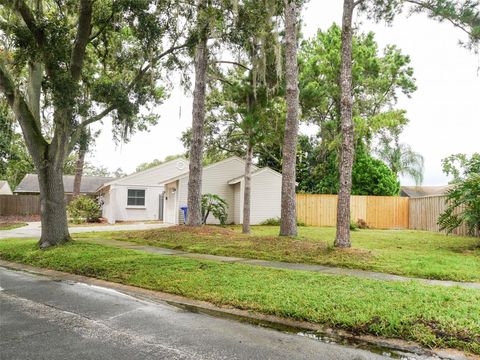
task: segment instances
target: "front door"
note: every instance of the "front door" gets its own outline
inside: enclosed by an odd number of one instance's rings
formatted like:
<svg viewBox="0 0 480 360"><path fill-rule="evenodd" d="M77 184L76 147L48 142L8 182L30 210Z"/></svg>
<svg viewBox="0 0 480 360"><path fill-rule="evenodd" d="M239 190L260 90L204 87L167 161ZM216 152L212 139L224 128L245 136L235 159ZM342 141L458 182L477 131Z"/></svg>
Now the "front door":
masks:
<svg viewBox="0 0 480 360"><path fill-rule="evenodd" d="M169 187L166 189L165 196L165 212L164 216L165 218L165 222L173 224L176 222L175 216L176 212L176 192L174 187Z"/></svg>
<svg viewBox="0 0 480 360"><path fill-rule="evenodd" d="M163 221L164 221L164 203L165 193L163 193L159 195L159 216L158 220Z"/></svg>

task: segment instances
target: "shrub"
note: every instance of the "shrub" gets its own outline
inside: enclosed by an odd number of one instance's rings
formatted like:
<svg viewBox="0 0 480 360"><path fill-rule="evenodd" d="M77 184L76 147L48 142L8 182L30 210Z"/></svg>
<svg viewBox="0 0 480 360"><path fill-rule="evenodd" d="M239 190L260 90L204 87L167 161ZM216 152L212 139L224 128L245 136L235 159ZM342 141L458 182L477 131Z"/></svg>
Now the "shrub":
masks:
<svg viewBox="0 0 480 360"><path fill-rule="evenodd" d="M463 224L466 226L469 235L474 236L480 236L480 153L476 153L469 159L464 155L458 154L444 160L444 170L447 175L454 174L454 187L447 192L446 209L438 218L438 224L441 230L445 230L447 234L451 233L457 228ZM461 169L456 169L452 163L455 159L460 160Z"/></svg>
<svg viewBox="0 0 480 360"><path fill-rule="evenodd" d="M72 222L79 224L79 223L92 222L98 222L101 216L101 207L99 203L94 199L88 196L83 195L74 198L68 206L68 214Z"/></svg>
<svg viewBox="0 0 480 360"><path fill-rule="evenodd" d="M264 226L279 226L280 224L280 218L276 217L278 218L269 218L261 222L259 225Z"/></svg>
<svg viewBox="0 0 480 360"><path fill-rule="evenodd" d="M356 222L353 220L351 220L350 223L350 230L352 231L356 231L358 230L358 226L357 222Z"/></svg>
<svg viewBox="0 0 480 360"><path fill-rule="evenodd" d="M280 226L280 218L276 217L277 218L269 218L261 222L259 225L264 226ZM306 226L304 222L301 222L297 220L297 226L302 227L302 226Z"/></svg>
<svg viewBox="0 0 480 360"><path fill-rule="evenodd" d="M362 219L358 219L357 222L357 227L360 229L369 229L369 227L366 221Z"/></svg>
<svg viewBox="0 0 480 360"><path fill-rule="evenodd" d="M397 175L390 170L387 165L380 160L374 158L367 152L365 150L357 152L352 171L352 195L366 195L389 196L395 196L399 194L400 188L400 184L397 178Z"/></svg>
<svg viewBox="0 0 480 360"><path fill-rule="evenodd" d="M204 225L210 213L217 219L218 219L221 225L225 225L227 220L228 212L227 214L228 205L224 199L217 195L208 193L202 195L202 199L201 203L202 207L202 221Z"/></svg>

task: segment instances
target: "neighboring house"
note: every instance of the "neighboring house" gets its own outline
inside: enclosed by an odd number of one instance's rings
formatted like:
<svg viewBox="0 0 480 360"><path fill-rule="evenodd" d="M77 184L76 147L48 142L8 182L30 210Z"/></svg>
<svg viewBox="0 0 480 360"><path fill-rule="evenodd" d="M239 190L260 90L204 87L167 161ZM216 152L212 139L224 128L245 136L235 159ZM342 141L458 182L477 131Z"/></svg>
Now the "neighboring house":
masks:
<svg viewBox="0 0 480 360"><path fill-rule="evenodd" d="M187 159L179 158L160 165L105 184L99 190L103 204L103 215L111 224L120 221L159 220L173 224L183 223L183 214L180 208L187 205L187 194L189 171L189 163ZM244 178L245 162L237 156L203 167L202 186L202 194L211 193L222 197L228 203L228 223L242 224L243 214ZM269 218L280 217L281 189L282 175L268 168L259 169L253 165L252 169L251 194L251 224L257 224ZM210 223L219 223L211 215L206 222Z"/></svg>
<svg viewBox="0 0 480 360"><path fill-rule="evenodd" d="M115 179L116 178L111 177L89 176L82 176L80 191L81 194L90 195L95 194L98 188L102 186L102 185ZM38 176L35 174L27 174L20 183L15 189L14 193L19 194L39 194L40 191L39 188ZM74 176L72 175L63 175L64 190L65 194L72 194L73 190Z"/></svg>
<svg viewBox="0 0 480 360"><path fill-rule="evenodd" d="M8 182L3 180L0 180L0 195L11 195L13 194L10 187Z"/></svg>
<svg viewBox="0 0 480 360"><path fill-rule="evenodd" d="M401 186L400 196L404 197L408 197L412 198L430 196L440 196L445 195L448 190L452 188L452 185L444 185L440 186Z"/></svg>
<svg viewBox="0 0 480 360"><path fill-rule="evenodd" d="M182 158L178 158L173 160L119 179L108 182L97 188L98 192L101 196L102 205L102 215L110 224L119 221L158 220L164 220L164 188L163 183L168 179L188 172L189 164L188 160Z"/></svg>
<svg viewBox="0 0 480 360"><path fill-rule="evenodd" d="M209 193L219 195L228 203L228 214L227 223L241 224L243 219L244 177L245 161L237 157L232 157L210 165L203 168L202 183L202 194ZM258 224L267 219L280 217L281 201L281 191L282 175L269 168L258 168L252 165L251 190L251 225ZM176 224L183 223L183 214L179 209L187 204L188 183L189 175L188 171L164 182L165 191L164 204L164 222ZM210 215L206 222L210 223L219 223Z"/></svg>

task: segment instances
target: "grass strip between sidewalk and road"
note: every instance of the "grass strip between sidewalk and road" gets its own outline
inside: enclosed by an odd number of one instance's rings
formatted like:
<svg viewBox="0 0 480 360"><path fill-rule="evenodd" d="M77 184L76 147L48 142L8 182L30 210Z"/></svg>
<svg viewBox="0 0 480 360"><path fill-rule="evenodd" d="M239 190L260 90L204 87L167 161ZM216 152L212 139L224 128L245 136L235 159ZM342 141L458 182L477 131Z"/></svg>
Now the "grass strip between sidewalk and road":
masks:
<svg viewBox="0 0 480 360"><path fill-rule="evenodd" d="M406 276L430 279L475 282L480 282L480 238L453 236L422 231L402 230L361 230L352 232L352 249L337 249L333 247L335 236L335 229L322 227L299 227L299 236L294 238L278 236L279 228L275 226L252 226L252 235L241 234L241 228L237 226L204 226L200 228L194 228L183 226L149 230L74 234L76 239L91 239L100 241L111 239L196 253L296 263L304 263L373 271Z"/></svg>
<svg viewBox="0 0 480 360"><path fill-rule="evenodd" d="M184 296L194 299L207 301L220 306L227 306L316 323L349 331L355 334L368 334L414 341L428 347L448 347L480 354L480 291L455 287L449 288L422 284L418 282L392 282L318 274L309 272L262 268L254 266L149 254L133 250L121 249L90 243L74 242L47 250L39 250L35 240L13 239L0 241L0 259L57 270Z"/></svg>

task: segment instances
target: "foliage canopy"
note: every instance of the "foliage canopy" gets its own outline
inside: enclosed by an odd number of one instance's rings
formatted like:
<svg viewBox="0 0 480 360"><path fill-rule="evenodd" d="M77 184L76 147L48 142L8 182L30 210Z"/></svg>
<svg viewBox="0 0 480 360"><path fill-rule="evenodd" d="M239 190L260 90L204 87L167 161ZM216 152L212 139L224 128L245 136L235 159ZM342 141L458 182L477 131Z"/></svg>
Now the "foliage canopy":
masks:
<svg viewBox="0 0 480 360"><path fill-rule="evenodd" d="M455 178L453 184L453 188L447 192L447 208L439 217L438 222L441 230L445 230L450 233L463 224L467 227L468 233L473 236L480 236L480 153L475 153L469 158L464 154L458 154L450 156L443 161L446 174L454 174ZM460 160L460 166L456 166L451 163L455 160Z"/></svg>

